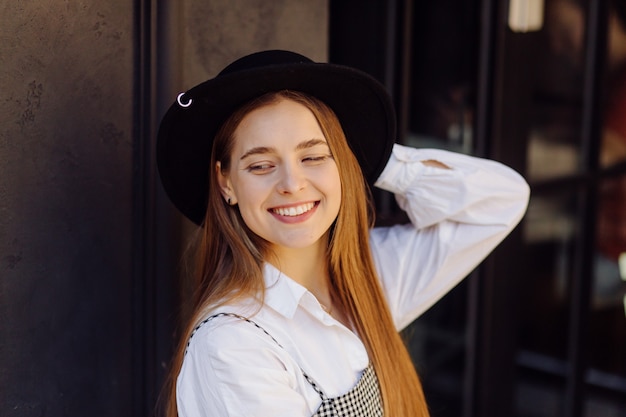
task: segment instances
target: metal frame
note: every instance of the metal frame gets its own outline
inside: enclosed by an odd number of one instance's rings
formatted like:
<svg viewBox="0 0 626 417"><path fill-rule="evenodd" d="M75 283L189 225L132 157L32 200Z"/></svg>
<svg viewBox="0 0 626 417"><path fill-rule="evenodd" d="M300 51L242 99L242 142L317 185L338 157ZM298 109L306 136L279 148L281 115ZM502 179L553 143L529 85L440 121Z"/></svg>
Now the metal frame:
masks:
<svg viewBox="0 0 626 417"><path fill-rule="evenodd" d="M589 321L590 298L593 275L593 260L597 212L599 151L601 141L602 117L601 93L604 74L608 13L607 1L591 0L587 14L587 25L585 67L583 94L582 150L584 182L579 185L579 208L581 224L578 226L581 233L578 237L575 250L577 263L574 268L570 305L570 320L568 346L568 376L566 382L566 390L564 416L578 417L583 415L585 394L585 374L587 370L587 352Z"/></svg>
<svg viewBox="0 0 626 417"><path fill-rule="evenodd" d="M165 0L135 0L134 5L134 104L133 193L133 272L132 295L133 299L132 372L133 398L132 415L141 416L155 415L160 406L159 400L166 376L167 368L162 365L169 363L173 352L173 337L177 324L179 288L174 278L178 273L178 244L181 240L180 224L167 202L167 198L160 185L155 164L155 145L158 122L171 100L170 83L173 83L171 69L174 54L172 50L176 40L172 38L177 29L177 10L175 5Z"/></svg>

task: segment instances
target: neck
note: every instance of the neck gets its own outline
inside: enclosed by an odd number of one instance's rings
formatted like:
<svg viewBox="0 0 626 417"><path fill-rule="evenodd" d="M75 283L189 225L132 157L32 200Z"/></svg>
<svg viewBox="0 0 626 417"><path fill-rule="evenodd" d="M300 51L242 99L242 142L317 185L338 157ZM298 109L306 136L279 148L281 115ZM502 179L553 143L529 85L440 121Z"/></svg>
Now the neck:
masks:
<svg viewBox="0 0 626 417"><path fill-rule="evenodd" d="M285 274L306 288L324 305L330 305L330 280L327 265L327 239L322 239L314 245L304 248L296 248L274 247L272 255L269 261Z"/></svg>

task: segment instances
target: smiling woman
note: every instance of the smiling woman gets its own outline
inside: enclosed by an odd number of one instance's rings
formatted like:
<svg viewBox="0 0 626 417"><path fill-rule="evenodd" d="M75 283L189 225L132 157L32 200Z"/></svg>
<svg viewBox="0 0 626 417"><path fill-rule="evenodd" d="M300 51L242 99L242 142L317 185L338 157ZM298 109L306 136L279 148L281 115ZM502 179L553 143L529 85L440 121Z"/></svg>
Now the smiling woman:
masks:
<svg viewBox="0 0 626 417"><path fill-rule="evenodd" d="M341 184L338 169L324 134L312 111L305 106L287 97L296 95L284 92L270 95L254 102L258 107L246 114L233 132L221 132L216 139L229 138L233 141L230 162L223 164L216 160L217 179L224 198L237 205L245 224L257 235L268 242L270 251L279 260L284 257L277 254L286 250L302 265L310 253L316 253L315 263L323 265L323 258L328 242L328 232L338 213L341 200ZM300 275L307 275L303 272L289 276L301 283Z"/></svg>
<svg viewBox="0 0 626 417"><path fill-rule="evenodd" d="M311 62L308 58L286 51L264 51L237 60L217 76L183 94L183 105L175 103L165 116L159 132L158 163L164 187L179 210L203 228L196 246L196 296L193 315L171 366L168 416L377 416L410 417L430 415L412 361L398 333L460 281L510 232L524 214L529 193L527 184L517 173L499 163L438 150L419 150L395 145L395 118L389 95L376 80L351 68ZM371 229L373 217L369 195L373 185L395 193L398 202L412 220L410 225Z"/></svg>

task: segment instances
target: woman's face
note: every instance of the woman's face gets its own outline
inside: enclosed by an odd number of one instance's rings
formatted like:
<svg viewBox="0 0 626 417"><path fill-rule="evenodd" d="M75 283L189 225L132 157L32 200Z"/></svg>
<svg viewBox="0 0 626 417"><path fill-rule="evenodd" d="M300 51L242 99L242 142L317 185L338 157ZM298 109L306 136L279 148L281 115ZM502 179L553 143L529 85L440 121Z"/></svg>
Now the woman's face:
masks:
<svg viewBox="0 0 626 417"><path fill-rule="evenodd" d="M218 180L225 198L231 198L231 203L236 203L247 226L256 234L270 243L275 251L287 248L299 249L327 243L327 232L338 215L341 199L341 184L338 169L326 140L312 112L303 105L287 99L255 109L244 117L234 133L234 144L228 172L221 172L218 162Z"/></svg>

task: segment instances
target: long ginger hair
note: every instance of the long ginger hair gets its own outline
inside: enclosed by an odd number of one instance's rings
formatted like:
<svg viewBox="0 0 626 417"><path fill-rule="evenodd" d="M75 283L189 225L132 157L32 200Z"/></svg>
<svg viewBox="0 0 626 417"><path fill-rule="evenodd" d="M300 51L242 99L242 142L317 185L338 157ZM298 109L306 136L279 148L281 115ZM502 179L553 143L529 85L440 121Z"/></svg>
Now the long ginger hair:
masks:
<svg viewBox="0 0 626 417"><path fill-rule="evenodd" d="M253 233L245 224L236 207L229 206L220 194L215 170L218 160L224 172L229 168L234 132L241 121L250 111L285 99L294 101L307 107L316 118L327 141L337 166L342 184L342 196L338 216L331 228L328 251L328 269L330 273L333 296L343 307L365 346L379 381L385 417L425 417L429 415L419 379L404 343L396 330L376 273L369 245L369 229L373 224L373 213L369 191L356 158L349 147L339 121L333 111L318 99L298 92L281 91L267 94L251 101L233 113L216 135L211 156L208 204L203 228L199 234L195 255L194 292L194 305L191 318L173 360L166 391L167 403L166 417L176 417L176 378L182 366L186 344L193 328L215 307L237 298L256 297L263 299L264 285L262 270L269 248L268 243Z"/></svg>

